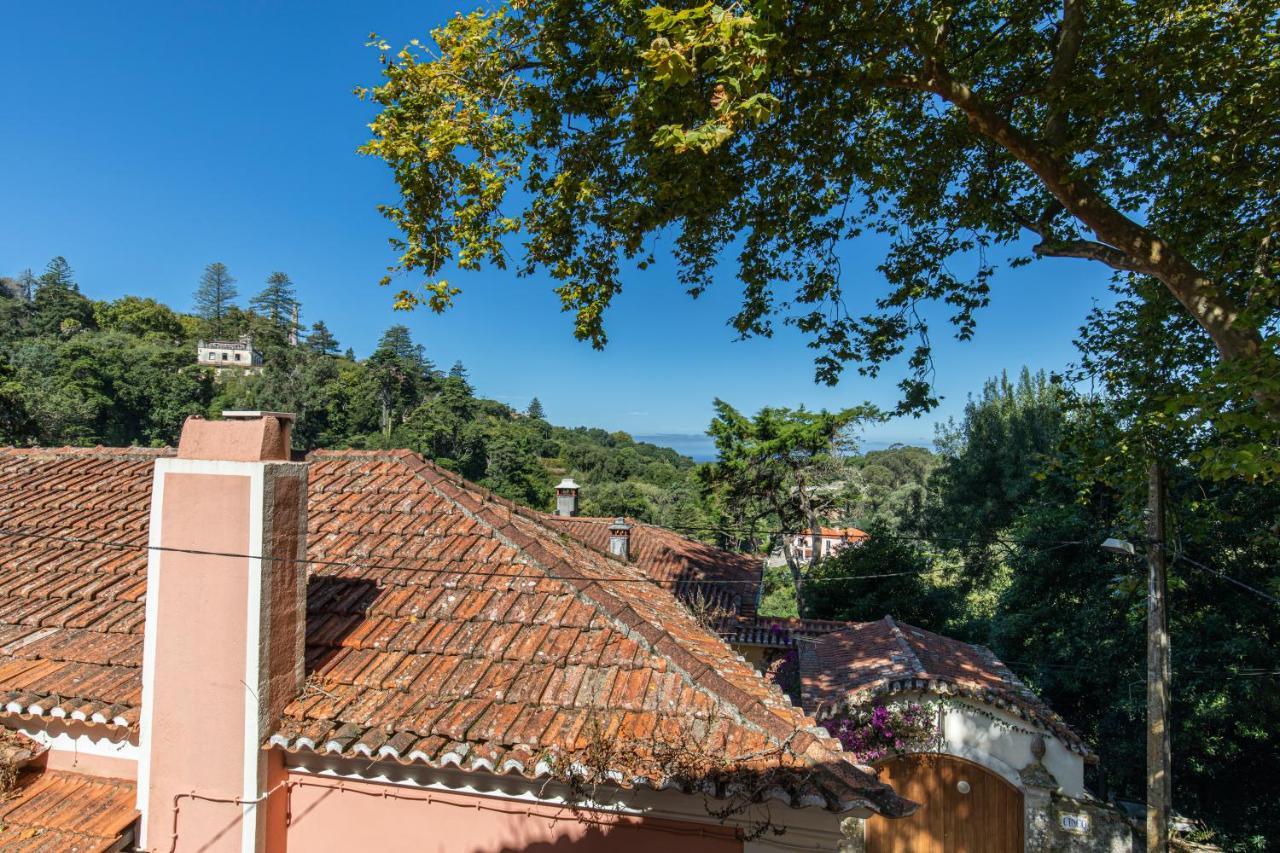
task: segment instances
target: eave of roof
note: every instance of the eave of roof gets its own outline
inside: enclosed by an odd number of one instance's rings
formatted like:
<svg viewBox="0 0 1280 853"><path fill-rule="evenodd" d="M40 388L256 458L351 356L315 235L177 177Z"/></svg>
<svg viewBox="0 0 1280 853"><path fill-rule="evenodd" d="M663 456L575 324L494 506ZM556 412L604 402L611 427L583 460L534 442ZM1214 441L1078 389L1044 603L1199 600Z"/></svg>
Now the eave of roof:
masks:
<svg viewBox="0 0 1280 853"><path fill-rule="evenodd" d="M799 643L803 704L819 721L869 703L880 696L924 692L967 699L995 708L1040 726L1089 760L1094 755L1082 738L985 646L966 643L898 622L888 616L874 622L852 623L847 628Z"/></svg>

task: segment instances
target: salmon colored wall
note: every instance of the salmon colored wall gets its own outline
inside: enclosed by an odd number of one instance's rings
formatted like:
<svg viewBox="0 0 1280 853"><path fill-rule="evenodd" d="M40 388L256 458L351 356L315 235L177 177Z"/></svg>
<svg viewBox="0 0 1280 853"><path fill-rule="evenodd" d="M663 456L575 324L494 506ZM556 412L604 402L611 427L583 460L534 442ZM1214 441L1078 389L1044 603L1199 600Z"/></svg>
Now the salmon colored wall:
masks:
<svg viewBox="0 0 1280 853"><path fill-rule="evenodd" d="M633 817L604 812L588 813L595 822L583 822L570 809L491 798L438 792L384 784L336 780L294 773L289 791L288 853L338 853L342 851L376 851L380 853L616 853L654 853L658 851L705 853L741 853L743 846L729 828Z"/></svg>
<svg viewBox="0 0 1280 853"><path fill-rule="evenodd" d="M246 733L244 710L248 574L248 559L163 551L158 586L157 625L147 625L156 635L149 787L150 809L146 837L149 850L168 850L174 828L173 801L175 794L196 791L206 796L239 797L243 789ZM161 546L240 554L249 552L250 480L247 476L166 473L163 492ZM241 847L240 808L184 798L180 806L178 851L238 851Z"/></svg>

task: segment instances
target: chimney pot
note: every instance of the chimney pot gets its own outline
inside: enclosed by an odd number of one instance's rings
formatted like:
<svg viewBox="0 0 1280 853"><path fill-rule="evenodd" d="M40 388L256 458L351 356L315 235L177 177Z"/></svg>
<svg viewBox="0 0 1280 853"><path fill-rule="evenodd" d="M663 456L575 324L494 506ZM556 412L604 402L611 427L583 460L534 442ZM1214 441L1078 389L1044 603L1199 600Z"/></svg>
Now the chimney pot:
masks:
<svg viewBox="0 0 1280 853"><path fill-rule="evenodd" d="M199 416L190 416L184 424L179 443L178 458L189 459L247 462L286 461L290 459L291 447L291 427L296 415L290 413L255 411L229 410L222 412L223 420L208 421Z"/></svg>
<svg viewBox="0 0 1280 853"><path fill-rule="evenodd" d="M624 560L629 560L630 554L630 538L632 527L624 517L617 517L609 527L609 547L610 553Z"/></svg>
<svg viewBox="0 0 1280 853"><path fill-rule="evenodd" d="M556 515L563 517L573 517L578 515L578 495L579 485L570 477L565 477L556 487Z"/></svg>

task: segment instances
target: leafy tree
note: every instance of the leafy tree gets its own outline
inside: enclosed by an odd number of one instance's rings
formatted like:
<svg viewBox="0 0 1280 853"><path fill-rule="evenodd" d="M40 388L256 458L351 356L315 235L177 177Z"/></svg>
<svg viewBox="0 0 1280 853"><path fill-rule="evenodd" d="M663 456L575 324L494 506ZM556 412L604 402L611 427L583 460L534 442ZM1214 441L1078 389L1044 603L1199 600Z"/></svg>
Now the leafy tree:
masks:
<svg viewBox="0 0 1280 853"><path fill-rule="evenodd" d="M181 341L188 336L178 315L169 308L153 299L126 296L109 303L101 302L94 304L94 314L97 326L105 331L117 331L139 336L155 335L171 342Z"/></svg>
<svg viewBox="0 0 1280 853"><path fill-rule="evenodd" d="M5 357L0 354L0 444L15 445L22 444L35 437L35 426L27 410L25 397L27 389L18 381L15 370Z"/></svg>
<svg viewBox="0 0 1280 853"><path fill-rule="evenodd" d="M819 378L832 383L848 362L871 376L909 346L902 409L931 407L929 333L921 303L946 303L958 337L972 336L976 310L988 302L995 246L1012 253L1014 265L1045 257L1079 258L1159 283L1229 367L1213 376L1239 405L1255 399L1273 414L1280 412L1277 359L1268 325L1277 315L1277 212L1280 103L1265 95L1280 79L1274 48L1274 5L1264 0L1199 5L1045 2L1003 7L980 3L747 2L733 5L565 4L548 0L510 1L448 21L426 42L395 51L378 39L384 81L359 93L382 108L364 151L390 164L402 197L382 210L399 229L396 269L426 275L425 293L401 292L397 302L445 309L458 289L435 277L446 267L505 266L510 236L522 231L518 273L549 272L580 339L605 344L604 312L622 285L622 262L651 263L652 237L672 228L682 281L695 295L710 285L719 256L733 244L745 298L732 323L741 334L768 334L778 315L812 337ZM840 270L839 244L869 232L886 235L890 244L880 268L889 286L866 315L842 310L852 299Z"/></svg>
<svg viewBox="0 0 1280 853"><path fill-rule="evenodd" d="M332 356L337 354L339 347L338 342L322 320L313 324L307 338L306 344L310 349L318 354Z"/></svg>
<svg viewBox="0 0 1280 853"><path fill-rule="evenodd" d="M294 322L294 312L301 306L296 296L296 288L286 273L277 271L270 274L263 289L249 301L251 308L270 323L272 327L286 334L296 330Z"/></svg>
<svg viewBox="0 0 1280 853"><path fill-rule="evenodd" d="M979 547L991 545L991 538L1008 527L1036 486L1034 475L1050 461L1061 440L1064 416L1060 388L1041 372L1033 375L1024 367L1015 385L1004 374L985 383L979 398L969 398L959 423L952 419L938 429L937 444L943 462L935 474L932 525L934 534L955 539L976 539Z"/></svg>
<svg viewBox="0 0 1280 853"><path fill-rule="evenodd" d="M819 531L821 515L833 504L834 484L839 480L851 442L847 432L856 423L876 414L867 408L853 408L831 413L766 407L749 419L721 399L714 402L716 414L708 430L717 447L719 459L700 468L701 481L727 505L739 526L753 528L767 518L785 534L804 529ZM791 546L790 537L782 535L782 551L790 571L799 609L804 613L805 603L801 565Z"/></svg>
<svg viewBox="0 0 1280 853"><path fill-rule="evenodd" d="M207 322L213 335L221 336L229 333L226 318L229 309L233 306L238 294L235 284L235 280L230 274L225 264L218 262L211 262L204 270L194 297L195 313Z"/></svg>
<svg viewBox="0 0 1280 853"><path fill-rule="evenodd" d="M92 328L95 322L92 302L81 294L70 267L65 258L59 256L50 261L40 280L32 301L32 327L38 335L58 335L81 328Z"/></svg>
<svg viewBox="0 0 1280 853"><path fill-rule="evenodd" d="M537 420L545 420L545 415L543 407L538 398L534 397L531 401L527 409L526 413L528 417Z"/></svg>
<svg viewBox="0 0 1280 853"><path fill-rule="evenodd" d="M821 618L860 622L877 620L888 614L912 624L941 631L949 627L963 606L952 587L943 583L930 558L915 541L898 537L890 531L873 528L869 539L859 545L843 549L814 567L806 581L812 593L805 615Z"/></svg>
<svg viewBox="0 0 1280 853"><path fill-rule="evenodd" d="M850 460L847 485L839 499L839 515L844 525L852 525L867 529L874 527L896 533L917 532L921 529L932 486L930 482L940 458L926 448L896 445L887 449L868 452Z"/></svg>

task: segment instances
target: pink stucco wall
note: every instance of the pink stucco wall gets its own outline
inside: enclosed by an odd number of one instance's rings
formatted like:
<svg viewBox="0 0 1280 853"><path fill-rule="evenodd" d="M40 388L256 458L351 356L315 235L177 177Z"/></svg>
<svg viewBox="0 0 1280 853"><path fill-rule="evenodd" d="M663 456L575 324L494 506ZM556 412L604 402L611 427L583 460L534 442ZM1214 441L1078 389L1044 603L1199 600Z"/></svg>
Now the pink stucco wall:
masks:
<svg viewBox="0 0 1280 853"><path fill-rule="evenodd" d="M619 815L606 812L580 813L560 807L373 783L332 780L304 774L291 774L288 804L288 853L332 853L365 850L381 853L605 853L654 853L694 851L698 853L741 853L743 846L726 827Z"/></svg>
<svg viewBox="0 0 1280 853"><path fill-rule="evenodd" d="M157 586L147 593L158 596L158 624L146 628L156 632L149 788L150 808L146 835L148 850L168 850L174 829L173 796L193 791L209 796L237 797L243 790L246 733L244 710L248 573L248 559L164 551ZM167 473L164 482L161 542L163 546L245 555L249 550L250 478L243 476ZM237 851L241 848L240 808L187 799L181 803L178 851Z"/></svg>

